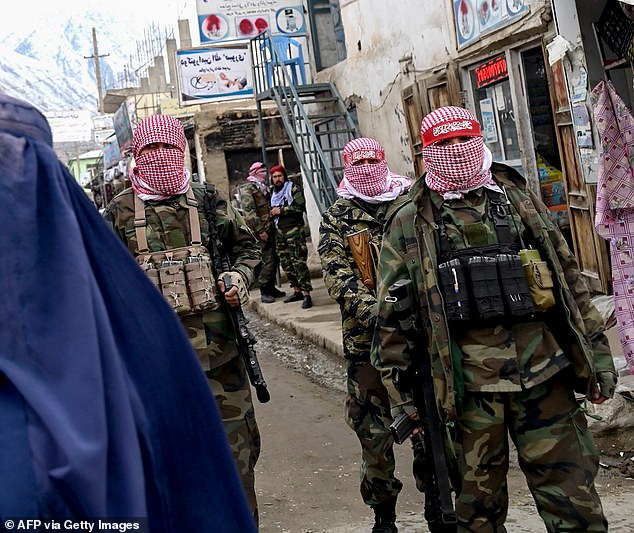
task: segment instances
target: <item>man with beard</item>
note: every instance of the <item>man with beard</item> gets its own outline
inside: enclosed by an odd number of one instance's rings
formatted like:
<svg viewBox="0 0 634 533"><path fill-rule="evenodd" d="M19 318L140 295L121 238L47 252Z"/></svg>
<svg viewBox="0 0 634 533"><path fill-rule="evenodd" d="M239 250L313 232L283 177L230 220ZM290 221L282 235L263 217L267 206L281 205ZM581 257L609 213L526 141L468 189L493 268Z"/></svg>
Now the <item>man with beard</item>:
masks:
<svg viewBox="0 0 634 533"><path fill-rule="evenodd" d="M411 188L412 201L401 208L385 233L378 268L378 321L371 359L382 371L395 417L404 412L416 419L411 389L402 385L408 369L430 367L438 414L447 435L446 455L457 468L460 481L455 502L459 532L503 531L508 508L507 473L509 466L509 436L518 451L519 463L548 531L607 531L607 524L594 483L600 459L582 409L574 396L577 392L598 405L614 394L616 375L600 314L590 301L587 287L576 260L544 204L527 185L526 180L510 166L492 162L491 153L484 144L479 122L470 110L449 106L434 110L422 120L421 133L426 174ZM414 349L400 331L397 312L387 290L397 282L411 281L417 329Z"/></svg>
<svg viewBox="0 0 634 533"><path fill-rule="evenodd" d="M282 266L288 278L293 293L284 299L285 303L302 301L302 308L307 309L312 307L310 272L307 265L308 251L306 244L306 235L304 222L305 202L303 191L299 186L289 179L286 169L281 165L276 165L270 168L271 181L274 189L271 198L271 215L273 216L276 228L276 248Z"/></svg>
<svg viewBox="0 0 634 533"><path fill-rule="evenodd" d="M411 179L395 175L388 169L383 146L372 138L358 138L347 143L343 150L344 176L337 190L338 200L321 216L319 249L325 284L331 297L339 303L342 320L343 344L347 375L347 395L345 405L346 422L356 433L361 445L362 457L360 490L364 502L374 510L375 518L373 533L396 533L396 501L403 484L396 478L392 438L389 428L391 422L389 398L378 371L370 362L370 351L377 310L375 264L382 239L384 226L408 198L406 194L412 183Z"/></svg>
<svg viewBox="0 0 634 533"><path fill-rule="evenodd" d="M275 244L275 231L270 211L270 194L266 184L267 171L265 165L261 162L254 162L251 166L245 183L239 185L237 190L241 207L245 221L256 237L261 251L262 259L257 277L262 303L273 303L277 297L284 297L285 293L277 289L275 285L278 265L278 259Z"/></svg>
<svg viewBox="0 0 634 533"><path fill-rule="evenodd" d="M221 297L230 306L246 305L248 298L248 288L254 281L254 270L260 259L257 244L242 218L216 190L216 209L214 213L205 212L205 195L210 193L204 184L191 183L189 172L184 166L184 155L187 144L182 124L175 118L165 115L152 115L141 121L133 133L132 150L136 165L130 172L132 187L117 195L106 208L104 216L130 251L140 262L152 278L159 271L159 287L179 316L196 352L216 399L230 444L252 512L257 522L257 504L254 486L254 468L260 452L260 437L255 418L249 382L244 363L237 351L234 332L228 317L221 307ZM205 247L215 233L231 261L231 271L219 273L219 279L205 287L205 276L195 281L205 289L197 291L209 296L199 303L187 301L187 293L195 289L192 282L187 288L181 283L183 272L202 271L214 253ZM192 255L178 262L176 253L189 247L195 251ZM225 292L224 276L230 276L232 287ZM146 259L162 255L163 262ZM213 218L214 228L208 225Z"/></svg>

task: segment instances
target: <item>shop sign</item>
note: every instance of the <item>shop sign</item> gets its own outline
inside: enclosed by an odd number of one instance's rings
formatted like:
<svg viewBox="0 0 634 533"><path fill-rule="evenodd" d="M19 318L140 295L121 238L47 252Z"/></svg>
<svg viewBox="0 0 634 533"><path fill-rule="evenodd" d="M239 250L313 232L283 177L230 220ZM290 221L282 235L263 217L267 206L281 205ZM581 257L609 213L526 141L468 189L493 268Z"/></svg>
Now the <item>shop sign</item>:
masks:
<svg viewBox="0 0 634 533"><path fill-rule="evenodd" d="M128 110L127 102L123 102L113 116L113 123L116 137L120 151L122 154L131 149L132 143L132 127Z"/></svg>
<svg viewBox="0 0 634 533"><path fill-rule="evenodd" d="M504 54L502 54L480 65L474 69L476 76L476 85L477 89L482 88L504 79L508 78L508 70L506 58Z"/></svg>
<svg viewBox="0 0 634 533"><path fill-rule="evenodd" d="M272 34L297 35L306 35L306 24L304 16L304 10L301 0L251 0L247 1L213 0L197 0L197 17L201 44L221 42L244 39L249 39L267 30Z"/></svg>
<svg viewBox="0 0 634 533"><path fill-rule="evenodd" d="M85 110L61 110L57 111L46 111L44 112L52 132L53 141L56 143L69 142L86 142L92 140L92 119L89 111Z"/></svg>
<svg viewBox="0 0 634 533"><path fill-rule="evenodd" d="M105 146L103 150L104 160L104 168L108 169L112 167L118 163L122 158L117 139Z"/></svg>
<svg viewBox="0 0 634 533"><path fill-rule="evenodd" d="M179 92L180 96L179 100L182 106L199 104L211 101L222 101L250 97L253 93L251 62L249 51L246 45L235 44L234 46L215 47L209 46L191 49L177 50L176 55Z"/></svg>
<svg viewBox="0 0 634 533"><path fill-rule="evenodd" d="M478 40L482 36L509 25L528 13L527 0L453 0L453 8L458 50Z"/></svg>

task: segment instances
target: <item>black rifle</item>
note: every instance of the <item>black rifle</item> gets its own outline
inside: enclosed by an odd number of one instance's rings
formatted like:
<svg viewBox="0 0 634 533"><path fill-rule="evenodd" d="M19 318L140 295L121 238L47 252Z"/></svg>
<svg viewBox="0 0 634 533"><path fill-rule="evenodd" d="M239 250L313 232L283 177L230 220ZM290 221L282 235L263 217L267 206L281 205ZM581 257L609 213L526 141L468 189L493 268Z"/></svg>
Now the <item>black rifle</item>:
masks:
<svg viewBox="0 0 634 533"><path fill-rule="evenodd" d="M247 327L248 322L241 307L232 307L225 302L223 297L223 308L230 320L236 338L235 342L239 352L244 361L250 383L255 389L257 397L261 404L270 401L270 395L260 367L254 347L256 340ZM208 247L211 252L214 275L217 281L221 273L232 270L230 259L223 249L223 245L219 238L216 223L216 215L217 201L215 189L208 184L205 192L204 209L209 226L210 237ZM225 292L232 287L231 276L225 275L222 280L225 286Z"/></svg>
<svg viewBox="0 0 634 533"><path fill-rule="evenodd" d="M443 429L436 405L430 359L427 354L421 354L416 359L416 341L417 337L416 316L413 305L411 280L399 280L388 288L389 300L393 306L400 329L406 339L409 350L415 360L405 382L411 390L415 407L419 418L418 423L405 414L397 418L391 427L396 442L400 444L411 434L414 448L414 469L422 481L425 503L424 515L431 533L453 533L457 531L457 519L453 506L451 483L445 454ZM418 426L423 430L412 435L412 431ZM400 387L405 384L401 380Z"/></svg>

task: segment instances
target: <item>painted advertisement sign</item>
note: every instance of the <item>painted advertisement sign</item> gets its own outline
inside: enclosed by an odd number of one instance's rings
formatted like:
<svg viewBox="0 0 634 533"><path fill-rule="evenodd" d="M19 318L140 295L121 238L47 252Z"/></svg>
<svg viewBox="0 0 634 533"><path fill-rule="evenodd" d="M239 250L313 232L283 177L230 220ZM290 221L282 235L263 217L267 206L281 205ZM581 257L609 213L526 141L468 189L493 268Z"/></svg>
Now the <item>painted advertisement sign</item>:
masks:
<svg viewBox="0 0 634 533"><path fill-rule="evenodd" d="M103 150L104 158L104 168L108 169L117 164L122 158L120 148L117 140L116 140L104 146Z"/></svg>
<svg viewBox="0 0 634 533"><path fill-rule="evenodd" d="M306 25L303 6L300 0L197 0L197 18L201 44L251 38L268 29L272 34L301 35L306 33Z"/></svg>
<svg viewBox="0 0 634 533"><path fill-rule="evenodd" d="M130 150L132 145L132 127L128 110L127 102L123 102L115 113L113 119L113 123L117 141L121 154L123 154Z"/></svg>
<svg viewBox="0 0 634 533"><path fill-rule="evenodd" d="M453 7L458 49L477 41L481 36L510 24L527 13L526 0L453 0Z"/></svg>
<svg viewBox="0 0 634 533"><path fill-rule="evenodd" d="M211 100L218 101L249 97L253 94L253 88L250 55L247 47L243 45L228 47L203 47L194 49L178 50L176 54L180 101L181 105L201 104Z"/></svg>

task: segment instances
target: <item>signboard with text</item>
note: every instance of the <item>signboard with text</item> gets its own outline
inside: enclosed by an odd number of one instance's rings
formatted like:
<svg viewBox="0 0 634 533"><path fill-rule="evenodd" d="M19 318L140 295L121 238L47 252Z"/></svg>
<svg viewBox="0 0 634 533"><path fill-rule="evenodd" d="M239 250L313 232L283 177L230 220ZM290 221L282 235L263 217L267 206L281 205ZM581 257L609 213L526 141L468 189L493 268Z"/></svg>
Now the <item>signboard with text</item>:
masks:
<svg viewBox="0 0 634 533"><path fill-rule="evenodd" d="M505 54L501 55L493 58L481 64L474 69L476 76L476 85L478 89L480 89L501 80L508 78L508 68Z"/></svg>
<svg viewBox="0 0 634 533"><path fill-rule="evenodd" d="M458 49L477 41L480 37L510 24L528 13L527 0L452 0Z"/></svg>
<svg viewBox="0 0 634 533"><path fill-rule="evenodd" d="M181 50L176 51L177 75L181 105L201 104L207 101L219 101L250 97L253 93L253 89L250 54L246 45L227 47L202 47L193 49Z"/></svg>
<svg viewBox="0 0 634 533"><path fill-rule="evenodd" d="M306 33L306 24L302 0L197 0L197 18L201 44L244 39L249 39L267 30L274 34L301 35Z"/></svg>
<svg viewBox="0 0 634 533"><path fill-rule="evenodd" d="M54 143L69 142L86 142L92 140L92 135L93 125L90 111L84 110L79 110L73 111L62 110L58 111L45 111L44 113L51 128Z"/></svg>

